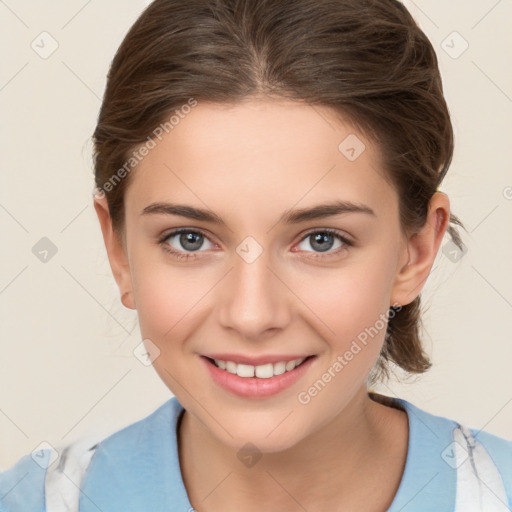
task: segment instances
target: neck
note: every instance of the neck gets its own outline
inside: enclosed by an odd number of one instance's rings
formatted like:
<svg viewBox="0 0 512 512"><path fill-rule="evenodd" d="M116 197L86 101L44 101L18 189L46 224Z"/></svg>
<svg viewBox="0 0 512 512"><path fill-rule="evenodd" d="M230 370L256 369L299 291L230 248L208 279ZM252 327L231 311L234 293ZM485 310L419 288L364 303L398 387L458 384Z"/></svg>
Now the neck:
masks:
<svg viewBox="0 0 512 512"><path fill-rule="evenodd" d="M387 510L398 488L404 468L407 451L408 430L406 413L380 404L370 399L365 389L361 389L344 410L332 421L287 450L273 453L264 453L256 463L244 465L233 450L218 441L205 426L185 411L178 431L180 463L184 482L192 505L199 512L236 510L253 511L266 510L293 511L305 509L309 511L338 509L341 502L346 510L354 509L361 511Z"/></svg>

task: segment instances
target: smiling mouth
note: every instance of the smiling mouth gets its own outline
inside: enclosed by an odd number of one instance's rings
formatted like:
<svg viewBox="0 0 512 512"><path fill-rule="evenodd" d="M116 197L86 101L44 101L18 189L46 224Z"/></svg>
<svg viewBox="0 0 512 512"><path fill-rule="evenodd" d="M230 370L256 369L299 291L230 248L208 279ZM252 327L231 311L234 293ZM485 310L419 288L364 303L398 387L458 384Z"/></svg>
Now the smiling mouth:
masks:
<svg viewBox="0 0 512 512"><path fill-rule="evenodd" d="M209 362L218 368L232 374L236 374L240 377L247 378L257 377L255 378L267 379L292 371L314 356L309 356L304 358L296 359L289 361L282 361L273 363L269 363L256 366L217 359L214 359L204 356Z"/></svg>

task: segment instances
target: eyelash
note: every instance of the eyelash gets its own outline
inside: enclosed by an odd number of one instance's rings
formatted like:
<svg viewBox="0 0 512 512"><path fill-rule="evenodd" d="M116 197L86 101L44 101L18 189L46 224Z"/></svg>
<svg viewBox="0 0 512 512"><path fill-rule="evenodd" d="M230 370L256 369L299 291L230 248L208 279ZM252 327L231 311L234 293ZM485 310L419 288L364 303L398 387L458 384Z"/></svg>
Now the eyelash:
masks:
<svg viewBox="0 0 512 512"><path fill-rule="evenodd" d="M191 233L201 235L208 239L207 235L200 230L188 228L180 228L168 233L158 240L158 242L164 250L180 261L194 259L197 257L194 253L189 253L177 251L169 246L170 245L165 242L174 236L184 233ZM340 247L335 251L330 253L313 253L317 255L312 258L324 258L337 255L337 254L345 249L354 245L352 241L340 234L338 231L331 228L326 228L322 229L316 229L308 232L303 236L299 242L300 243L312 235L320 233L321 234L328 234L334 236L344 244Z"/></svg>

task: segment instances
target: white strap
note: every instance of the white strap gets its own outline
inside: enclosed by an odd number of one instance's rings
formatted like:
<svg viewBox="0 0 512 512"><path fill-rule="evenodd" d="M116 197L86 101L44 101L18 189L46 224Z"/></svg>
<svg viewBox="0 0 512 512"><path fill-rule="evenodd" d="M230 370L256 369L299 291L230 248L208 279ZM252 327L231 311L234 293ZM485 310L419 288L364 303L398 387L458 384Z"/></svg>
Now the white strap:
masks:
<svg viewBox="0 0 512 512"><path fill-rule="evenodd" d="M453 431L453 449L455 453L457 472L457 483L455 512L511 512L507 505L508 500L502 478L496 466L485 448L473 435L467 427L459 425Z"/></svg>
<svg viewBox="0 0 512 512"><path fill-rule="evenodd" d="M46 512L79 512L79 500L82 480L91 459L98 443L90 440L82 438L62 449L54 463L47 468L45 484L45 496Z"/></svg>

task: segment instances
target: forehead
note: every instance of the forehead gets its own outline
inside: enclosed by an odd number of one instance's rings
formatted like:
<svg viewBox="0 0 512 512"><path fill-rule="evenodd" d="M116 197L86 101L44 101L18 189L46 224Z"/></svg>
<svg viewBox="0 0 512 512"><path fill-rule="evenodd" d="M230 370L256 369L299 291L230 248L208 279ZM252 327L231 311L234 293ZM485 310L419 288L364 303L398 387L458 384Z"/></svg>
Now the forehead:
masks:
<svg viewBox="0 0 512 512"><path fill-rule="evenodd" d="M396 199L395 192L384 178L378 148L348 122L328 108L295 102L271 101L250 101L235 105L200 102L171 129L156 140L156 145L135 168L125 197L127 207L140 211L151 202L172 200L203 207L206 205L216 212L229 210L259 215L270 214L274 207L276 214L295 205L302 207L321 201L339 199L368 204L377 210Z"/></svg>

